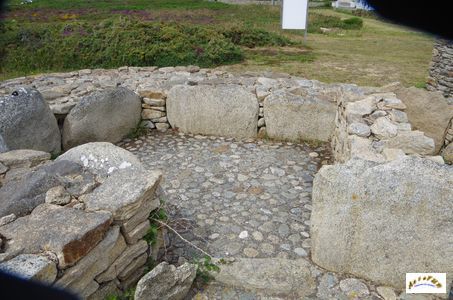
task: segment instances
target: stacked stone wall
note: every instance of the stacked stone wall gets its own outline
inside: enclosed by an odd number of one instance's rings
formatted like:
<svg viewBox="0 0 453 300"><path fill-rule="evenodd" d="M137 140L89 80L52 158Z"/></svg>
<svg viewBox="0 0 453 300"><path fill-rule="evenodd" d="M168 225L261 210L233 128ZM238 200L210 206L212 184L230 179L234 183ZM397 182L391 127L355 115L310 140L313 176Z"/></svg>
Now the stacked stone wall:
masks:
<svg viewBox="0 0 453 300"><path fill-rule="evenodd" d="M429 76L428 80L427 89L433 91L441 91L444 96L448 98L451 104L453 101L453 42L446 40L437 40L434 46L432 62L431 61Z"/></svg>

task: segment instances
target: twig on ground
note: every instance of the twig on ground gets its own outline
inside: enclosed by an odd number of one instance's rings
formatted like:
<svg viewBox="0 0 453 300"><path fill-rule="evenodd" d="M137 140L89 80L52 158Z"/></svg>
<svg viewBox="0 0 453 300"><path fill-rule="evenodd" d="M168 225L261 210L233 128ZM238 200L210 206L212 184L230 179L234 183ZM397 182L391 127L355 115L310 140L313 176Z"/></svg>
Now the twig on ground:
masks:
<svg viewBox="0 0 453 300"><path fill-rule="evenodd" d="M206 255L212 259L214 257L208 253L194 244L183 237L174 229L166 223L159 220L153 218L152 220L166 227L174 233L181 239L185 242L192 246L194 248Z"/></svg>

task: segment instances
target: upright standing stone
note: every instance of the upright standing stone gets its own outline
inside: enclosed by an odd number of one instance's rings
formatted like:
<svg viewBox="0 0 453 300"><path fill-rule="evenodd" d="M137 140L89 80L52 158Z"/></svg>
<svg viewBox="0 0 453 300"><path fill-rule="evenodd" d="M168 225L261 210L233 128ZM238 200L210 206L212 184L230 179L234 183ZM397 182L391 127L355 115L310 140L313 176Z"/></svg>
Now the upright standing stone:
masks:
<svg viewBox="0 0 453 300"><path fill-rule="evenodd" d="M65 120L63 130L63 144L65 150L84 143L102 141L116 143L137 127L141 117L141 100L135 93L125 88L118 88L95 92L88 96L83 98L70 112Z"/></svg>
<svg viewBox="0 0 453 300"><path fill-rule="evenodd" d="M285 91L278 91L265 98L264 103L264 116L266 124L267 135L271 138L289 140L294 141L307 140L328 141L334 130L335 125L334 123L336 111L336 106L333 102L312 98L298 96Z"/></svg>
<svg viewBox="0 0 453 300"><path fill-rule="evenodd" d="M0 148L12 150L17 149L31 149L54 153L59 153L61 149L61 140L60 133L57 122L48 105L37 90L26 88L20 88L11 95L4 97L0 97L0 135L2 140L0 140Z"/></svg>
<svg viewBox="0 0 453 300"><path fill-rule="evenodd" d="M336 272L352 274L378 283L403 289L405 285L404 274L410 272L424 272L434 270L453 275L453 266L450 259L453 255L453 225L451 217L453 213L453 173L450 166L439 164L427 159L410 156L384 164L380 164L358 160L351 160L343 165L323 166L315 177L313 189L313 205L311 223L312 258L315 263L324 268Z"/></svg>
<svg viewBox="0 0 453 300"><path fill-rule="evenodd" d="M256 137L259 108L258 101L255 95L238 85L206 86L187 86L179 85L174 87L169 91L167 99L167 114L168 120L172 127L184 132L198 134L215 135L237 137Z"/></svg>

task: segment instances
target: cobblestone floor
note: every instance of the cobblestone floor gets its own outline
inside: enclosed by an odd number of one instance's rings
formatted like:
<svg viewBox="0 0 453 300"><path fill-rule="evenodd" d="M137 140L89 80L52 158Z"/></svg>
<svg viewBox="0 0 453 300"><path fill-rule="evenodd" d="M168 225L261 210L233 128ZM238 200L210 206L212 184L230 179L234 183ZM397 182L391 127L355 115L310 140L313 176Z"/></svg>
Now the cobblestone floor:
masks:
<svg viewBox="0 0 453 300"><path fill-rule="evenodd" d="M171 215L186 224L182 230L183 236L217 257L233 256L242 257L274 257L295 258L309 256L310 246L309 223L311 207L310 203L313 177L323 160L329 159L325 156L326 146L311 147L304 144L283 143L260 140L237 140L230 138L197 136L172 133L158 133L154 132L134 140L125 140L121 145L138 156L148 168L163 170L162 197L169 206ZM189 257L193 256L193 248L185 246L183 242L175 240L171 244L174 255Z"/></svg>
<svg viewBox="0 0 453 300"><path fill-rule="evenodd" d="M311 207L311 194L313 177L319 168L330 160L327 144L315 146L263 140L238 140L230 138L200 136L170 132L164 133L154 131L136 139L127 139L118 144L137 155L149 169L161 169L163 173L162 189L158 192L170 215L171 225L186 239L216 257L279 258L293 259L304 258L310 261L310 236L309 231ZM316 281L316 291L304 299L354 299L373 300L384 299L379 293L386 294L385 299L437 299L435 297L424 297L416 298L403 293L397 297L393 289L381 286L381 291L372 283L342 274L328 272L312 264L310 268ZM195 288L186 299L299 299L289 295L278 297L264 295L257 291L248 291L239 286L233 287L219 285L215 282L200 290ZM200 257L201 253L169 231L166 243L166 260L175 263L180 256L189 259Z"/></svg>

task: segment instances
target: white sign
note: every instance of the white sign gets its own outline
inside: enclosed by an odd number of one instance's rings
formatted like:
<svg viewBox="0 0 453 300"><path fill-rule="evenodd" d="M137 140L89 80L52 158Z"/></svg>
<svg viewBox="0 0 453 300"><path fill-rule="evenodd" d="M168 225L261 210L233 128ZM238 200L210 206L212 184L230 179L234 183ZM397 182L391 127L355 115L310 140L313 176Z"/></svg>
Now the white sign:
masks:
<svg viewBox="0 0 453 300"><path fill-rule="evenodd" d="M446 273L406 273L406 293L446 293Z"/></svg>
<svg viewBox="0 0 453 300"><path fill-rule="evenodd" d="M282 29L306 29L307 20L308 0L283 0L282 19Z"/></svg>

